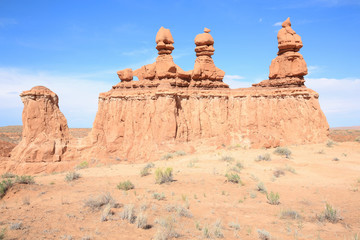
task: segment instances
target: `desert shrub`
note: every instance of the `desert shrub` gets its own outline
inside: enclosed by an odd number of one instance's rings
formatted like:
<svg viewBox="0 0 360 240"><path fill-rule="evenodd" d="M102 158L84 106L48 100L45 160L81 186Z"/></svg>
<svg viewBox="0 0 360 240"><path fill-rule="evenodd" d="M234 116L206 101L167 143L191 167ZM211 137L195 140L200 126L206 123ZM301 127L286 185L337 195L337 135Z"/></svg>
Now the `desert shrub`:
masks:
<svg viewBox="0 0 360 240"><path fill-rule="evenodd" d="M176 151L174 154L177 156L185 156L186 154L186 152L184 151Z"/></svg>
<svg viewBox="0 0 360 240"><path fill-rule="evenodd" d="M102 212L101 219L102 223L103 221L107 221L108 220L108 216L111 214L113 214L112 210L111 212L112 204L108 203L105 207Z"/></svg>
<svg viewBox="0 0 360 240"><path fill-rule="evenodd" d="M158 201L163 200L166 198L164 193L159 194L161 193L153 193L152 197L155 199L160 200Z"/></svg>
<svg viewBox="0 0 360 240"><path fill-rule="evenodd" d="M329 140L326 144L326 146L330 148L334 146L333 145L335 144L333 141Z"/></svg>
<svg viewBox="0 0 360 240"><path fill-rule="evenodd" d="M250 195L251 198L256 198L257 196L258 195L254 192L251 192Z"/></svg>
<svg viewBox="0 0 360 240"><path fill-rule="evenodd" d="M147 216L144 212L140 212L136 219L136 223L135 223L137 228L147 229L151 227L147 224Z"/></svg>
<svg viewBox="0 0 360 240"><path fill-rule="evenodd" d="M122 190L127 191L131 189L134 189L134 186L131 181L127 180L126 181L120 182L117 186L118 189Z"/></svg>
<svg viewBox="0 0 360 240"><path fill-rule="evenodd" d="M317 152L315 153L320 154L325 154L324 150L322 149Z"/></svg>
<svg viewBox="0 0 360 240"><path fill-rule="evenodd" d="M173 173L172 175L173 169L169 167L164 170L165 169L159 169L161 168L156 169L155 174L155 183L159 184L163 184L164 183L173 181Z"/></svg>
<svg viewBox="0 0 360 240"><path fill-rule="evenodd" d="M226 180L233 183L238 183L242 185L242 182L239 175L236 173L228 173L224 176L228 179Z"/></svg>
<svg viewBox="0 0 360 240"><path fill-rule="evenodd" d="M264 240L270 240L271 238L271 237L270 233L263 229L264 230L257 229L259 239Z"/></svg>
<svg viewBox="0 0 360 240"><path fill-rule="evenodd" d="M155 164L151 162L149 163L145 166L145 168L149 168L150 169L156 166L155 165Z"/></svg>
<svg viewBox="0 0 360 240"><path fill-rule="evenodd" d="M105 193L107 194L103 194L96 197L91 197L87 200L84 202L84 206L89 208L94 211L96 210L100 210L101 207L106 205L109 204L112 206L116 205L115 204L115 202L110 193Z"/></svg>
<svg viewBox="0 0 360 240"><path fill-rule="evenodd" d="M87 161L85 161L81 162L78 166L77 164L76 169L81 169L88 168L89 165Z"/></svg>
<svg viewBox="0 0 360 240"><path fill-rule="evenodd" d="M173 238L177 238L180 236L176 231L175 225L176 221L176 219L172 217L168 217L155 220L157 221L155 222L159 224L159 226L158 230L154 238L156 240L167 240Z"/></svg>
<svg viewBox="0 0 360 240"><path fill-rule="evenodd" d="M292 167L287 165L285 168L285 170L294 174L296 174L296 170Z"/></svg>
<svg viewBox="0 0 360 240"><path fill-rule="evenodd" d="M17 176L15 174L8 172L3 174L2 173L1 178L14 178Z"/></svg>
<svg viewBox="0 0 360 240"><path fill-rule="evenodd" d="M16 176L15 181L15 183L24 184L34 184L35 182L33 177L32 176L28 176L25 175L21 176Z"/></svg>
<svg viewBox="0 0 360 240"><path fill-rule="evenodd" d="M326 203L325 209L322 214L319 215L318 218L321 222L322 221L326 220L332 223L336 223L340 220L342 219L340 215L338 210L332 207L330 204Z"/></svg>
<svg viewBox="0 0 360 240"><path fill-rule="evenodd" d="M203 237L206 238L211 238L211 236L210 231L208 226L204 226L203 229L202 233L203 231Z"/></svg>
<svg viewBox="0 0 360 240"><path fill-rule="evenodd" d="M299 213L296 211L294 210L289 209L281 211L281 216L279 216L283 219L299 219L300 217Z"/></svg>
<svg viewBox="0 0 360 240"><path fill-rule="evenodd" d="M22 222L15 222L17 223L13 223L10 225L10 229L13 230L20 230L22 227Z"/></svg>
<svg viewBox="0 0 360 240"><path fill-rule="evenodd" d="M150 172L149 168L145 167L141 170L140 175L142 177L146 176L150 174Z"/></svg>
<svg viewBox="0 0 360 240"><path fill-rule="evenodd" d="M360 143L360 136L356 138L355 141L359 143Z"/></svg>
<svg viewBox="0 0 360 240"><path fill-rule="evenodd" d="M170 153L168 153L164 155L161 157L161 160L168 160L174 157L174 154Z"/></svg>
<svg viewBox="0 0 360 240"><path fill-rule="evenodd" d="M0 182L0 199L2 198L13 184L13 182L9 179L5 180L4 180Z"/></svg>
<svg viewBox="0 0 360 240"><path fill-rule="evenodd" d="M332 159L334 160L332 161L340 161L340 159L336 157Z"/></svg>
<svg viewBox="0 0 360 240"><path fill-rule="evenodd" d="M267 192L266 196L267 196L268 203L272 205L278 205L280 203L279 200L280 197L278 193L275 193L271 191L269 195Z"/></svg>
<svg viewBox="0 0 360 240"><path fill-rule="evenodd" d="M5 238L6 228L4 228L0 230L0 240L6 239Z"/></svg>
<svg viewBox="0 0 360 240"><path fill-rule="evenodd" d="M285 175L285 172L283 170L279 169L277 171L276 169L273 173L274 176L278 178L279 177L282 175Z"/></svg>
<svg viewBox="0 0 360 240"><path fill-rule="evenodd" d="M220 160L222 161L229 162L233 162L235 160L232 156L226 155L227 156L222 156Z"/></svg>
<svg viewBox="0 0 360 240"><path fill-rule="evenodd" d="M224 235L222 231L222 224L220 219L218 219L214 224L214 236L217 238L224 238Z"/></svg>
<svg viewBox="0 0 360 240"><path fill-rule="evenodd" d="M273 152L278 155L285 156L287 158L289 158L291 154L291 152L288 148L282 147L277 147L275 151Z"/></svg>
<svg viewBox="0 0 360 240"><path fill-rule="evenodd" d="M236 230L240 230L240 224L237 222L230 222L228 225L229 227L235 229Z"/></svg>
<svg viewBox="0 0 360 240"><path fill-rule="evenodd" d="M238 161L238 163L237 161L235 166L240 169L243 169L244 167L242 163Z"/></svg>
<svg viewBox="0 0 360 240"><path fill-rule="evenodd" d="M178 216L183 217L192 218L193 216L191 212L182 206L180 205L168 205L164 208L169 212L176 212Z"/></svg>
<svg viewBox="0 0 360 240"><path fill-rule="evenodd" d="M123 210L124 211L120 212L120 217L122 220L126 220L130 223L134 223L136 219L135 211L134 206L133 204L127 204L129 205L125 205Z"/></svg>
<svg viewBox="0 0 360 240"><path fill-rule="evenodd" d="M70 182L80 178L80 174L79 174L75 172L70 172L68 173L67 173L65 177L65 181Z"/></svg>
<svg viewBox="0 0 360 240"><path fill-rule="evenodd" d="M261 161L271 161L271 157L269 153L266 153L262 155L258 155L255 159L256 162Z"/></svg>
<svg viewBox="0 0 360 240"><path fill-rule="evenodd" d="M262 193L266 193L267 192L266 187L265 187L263 182L259 182L257 185L257 190L261 192Z"/></svg>

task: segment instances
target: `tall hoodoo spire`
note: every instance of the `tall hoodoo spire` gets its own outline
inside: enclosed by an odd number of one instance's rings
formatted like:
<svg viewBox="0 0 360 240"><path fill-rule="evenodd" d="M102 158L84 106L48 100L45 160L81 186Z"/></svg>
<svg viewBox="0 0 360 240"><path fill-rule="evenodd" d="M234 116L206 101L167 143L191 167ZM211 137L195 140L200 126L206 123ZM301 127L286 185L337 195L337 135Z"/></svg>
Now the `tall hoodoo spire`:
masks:
<svg viewBox="0 0 360 240"><path fill-rule="evenodd" d="M282 27L279 31L277 36L278 42L278 56L272 60L270 67L269 80L265 80L257 84L252 85L254 86L261 87L300 87L304 86L304 76L307 75L307 68L306 63L302 55L298 52L303 46L301 38L291 27L290 17L288 18L282 23Z"/></svg>

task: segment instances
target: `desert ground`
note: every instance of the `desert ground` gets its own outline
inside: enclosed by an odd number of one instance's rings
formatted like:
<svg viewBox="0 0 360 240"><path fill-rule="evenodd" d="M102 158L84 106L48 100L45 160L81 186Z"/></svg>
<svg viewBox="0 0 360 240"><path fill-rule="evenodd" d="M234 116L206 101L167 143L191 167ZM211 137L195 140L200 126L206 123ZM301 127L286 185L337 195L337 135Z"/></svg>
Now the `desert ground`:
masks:
<svg viewBox="0 0 360 240"><path fill-rule="evenodd" d="M275 149L246 149L239 145L230 146L220 145L213 151L199 146L193 154L180 151L167 154L157 161L137 164L120 161L116 164L103 164L94 159L84 162L79 162L73 171L48 174L33 175L34 184L14 183L0 200L0 236L4 239L177 239L322 239L359 239L360 232L360 143L354 140L360 136L360 128L351 129L332 129L329 142L310 145L286 146L278 155ZM21 127L0 128L1 150L5 145L10 149L21 139ZM167 168L172 168L172 180L161 184L156 183L156 172ZM71 129L73 136L84 137L90 129ZM124 181L130 181L133 185L132 189L122 190L117 187ZM1 181L15 178L9 173L1 176Z"/></svg>

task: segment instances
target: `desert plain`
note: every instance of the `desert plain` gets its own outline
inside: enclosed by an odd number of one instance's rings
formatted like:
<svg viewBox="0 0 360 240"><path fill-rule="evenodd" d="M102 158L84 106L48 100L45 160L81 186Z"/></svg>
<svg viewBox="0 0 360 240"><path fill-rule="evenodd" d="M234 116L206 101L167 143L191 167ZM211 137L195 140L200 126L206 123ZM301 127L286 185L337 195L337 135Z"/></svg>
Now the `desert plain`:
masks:
<svg viewBox="0 0 360 240"><path fill-rule="evenodd" d="M354 140L360 135L360 128L331 129L329 142L304 145L291 145L283 148L287 154L283 155L276 154L276 148L264 149L249 149L240 145L220 145L206 148L199 145L193 154L182 151L170 152L152 163L130 163L116 161L103 163L95 159L80 161L69 171L32 175L34 184L14 184L0 200L0 225L4 232L5 239L176 239L346 239L357 240L360 232L360 143ZM18 142L21 137L21 127L2 127L1 132L2 143L13 142L8 144L10 148ZM155 183L156 179L155 172L159 169L172 168L173 177L172 181L160 184ZM86 136L90 129L70 129L71 135L80 138ZM123 181L131 181L134 189L122 190L117 187ZM267 197L272 193L279 196L278 203L271 204ZM226 174L239 175L238 183L230 182ZM326 216L326 206L331 207L334 215ZM145 168L149 169L146 173L140 174ZM77 178L70 174L72 172L78 174ZM5 180L6 175L2 175L1 180Z"/></svg>

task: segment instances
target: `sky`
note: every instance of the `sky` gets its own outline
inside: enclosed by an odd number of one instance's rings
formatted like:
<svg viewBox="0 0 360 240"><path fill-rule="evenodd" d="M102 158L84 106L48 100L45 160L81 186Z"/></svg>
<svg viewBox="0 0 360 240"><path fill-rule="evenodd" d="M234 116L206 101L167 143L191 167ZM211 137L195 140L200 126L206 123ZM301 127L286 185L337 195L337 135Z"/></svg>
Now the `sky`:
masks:
<svg viewBox="0 0 360 240"><path fill-rule="evenodd" d="M83 0L31 0L0 0L0 126L15 125L22 125L21 117L23 106L19 94L23 91L38 85L44 85L59 95L59 107L67 118L69 127L91 127L96 115L99 92L106 92L119 82L116 72L126 68L137 69L143 65L153 63L157 55L155 40L156 33L161 26L170 29L175 42L172 55L176 64L186 71L193 69L196 56L194 50L194 39L196 35L203 32L204 27L209 28L215 41L213 58L216 65L226 72L224 80L232 88L249 87L253 84L268 78L270 62L277 54L277 33L283 21L290 17L293 29L302 37L303 47L300 51L307 63L309 73L306 77L306 86L318 92L320 104L331 127L360 126L360 50L359 46L360 32L360 0L308 0L296 1L286 0L181 1L132 1L110 0L99 1Z"/></svg>

